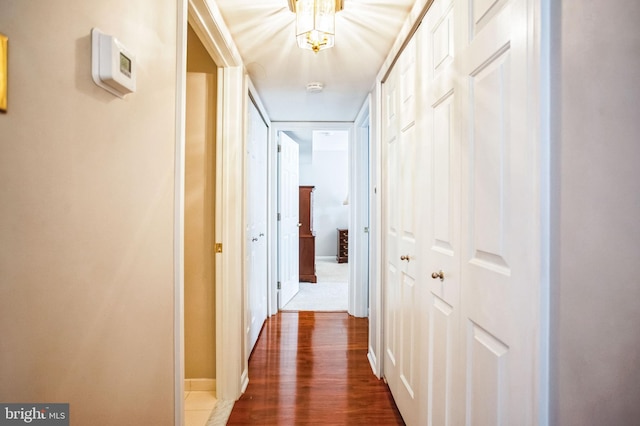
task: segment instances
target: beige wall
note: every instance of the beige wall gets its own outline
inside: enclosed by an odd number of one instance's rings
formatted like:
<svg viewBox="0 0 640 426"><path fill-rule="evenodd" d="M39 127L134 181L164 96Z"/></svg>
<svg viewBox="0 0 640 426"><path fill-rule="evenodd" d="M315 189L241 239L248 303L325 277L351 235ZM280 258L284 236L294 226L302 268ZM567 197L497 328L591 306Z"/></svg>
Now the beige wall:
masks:
<svg viewBox="0 0 640 426"><path fill-rule="evenodd" d="M637 103L640 98L640 39L640 4L635 0L611 2L576 0L564 0L554 4L553 72L554 86L552 91L554 132L552 141L554 206L552 299L551 396L551 425L568 426L637 425L640 418L640 383L638 369L640 362L640 175L640 126Z"/></svg>
<svg viewBox="0 0 640 426"><path fill-rule="evenodd" d="M0 402L70 402L72 425L171 425L174 418L174 232L174 180L177 0L53 0L43 1L1 0L0 5L0 31L9 37L9 113L0 117ZM118 37L138 59L137 92L122 100L97 87L92 80L90 30L95 26Z"/></svg>
<svg viewBox="0 0 640 426"><path fill-rule="evenodd" d="M185 378L215 378L215 301L214 270L214 226L215 172L215 133L216 67L193 30L189 26L188 37L187 66L188 76L187 107L187 115L185 198Z"/></svg>

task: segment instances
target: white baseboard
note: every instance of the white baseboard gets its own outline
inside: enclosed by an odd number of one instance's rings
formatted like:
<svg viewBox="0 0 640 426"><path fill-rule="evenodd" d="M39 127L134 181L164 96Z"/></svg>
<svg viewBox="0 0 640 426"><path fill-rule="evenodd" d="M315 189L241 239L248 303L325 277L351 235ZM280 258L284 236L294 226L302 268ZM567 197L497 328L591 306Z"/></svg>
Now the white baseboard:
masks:
<svg viewBox="0 0 640 426"><path fill-rule="evenodd" d="M200 378L196 378L194 379L185 379L184 390L187 391L216 391L216 379Z"/></svg>
<svg viewBox="0 0 640 426"><path fill-rule="evenodd" d="M336 258L335 254L334 256L316 256L316 260L335 260Z"/></svg>

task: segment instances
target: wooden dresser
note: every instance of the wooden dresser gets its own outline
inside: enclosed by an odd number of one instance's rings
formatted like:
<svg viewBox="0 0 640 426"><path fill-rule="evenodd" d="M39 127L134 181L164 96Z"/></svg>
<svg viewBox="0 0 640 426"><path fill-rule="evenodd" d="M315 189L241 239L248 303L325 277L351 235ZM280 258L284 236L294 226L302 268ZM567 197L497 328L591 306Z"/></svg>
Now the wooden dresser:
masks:
<svg viewBox="0 0 640 426"><path fill-rule="evenodd" d="M337 263L344 263L348 262L348 229L337 229Z"/></svg>
<svg viewBox="0 0 640 426"><path fill-rule="evenodd" d="M313 230L313 196L314 186L300 186L299 191L299 278L300 282L307 282L316 283L317 279L315 265L315 236Z"/></svg>

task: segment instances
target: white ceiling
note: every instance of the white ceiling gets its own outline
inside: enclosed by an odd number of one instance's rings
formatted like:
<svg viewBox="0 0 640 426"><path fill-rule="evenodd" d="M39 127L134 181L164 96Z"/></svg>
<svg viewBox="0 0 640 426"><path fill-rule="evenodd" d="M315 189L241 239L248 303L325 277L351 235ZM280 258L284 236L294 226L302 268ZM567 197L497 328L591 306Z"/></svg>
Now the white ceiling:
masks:
<svg viewBox="0 0 640 426"><path fill-rule="evenodd" d="M415 1L411 0L344 0L344 9L336 15L336 40L333 48L316 53L298 48L295 39L295 15L289 10L287 0L215 0L236 45L270 119L274 121L353 121L375 83L375 79ZM306 83L318 81L324 84L324 91L320 93L306 93Z"/></svg>

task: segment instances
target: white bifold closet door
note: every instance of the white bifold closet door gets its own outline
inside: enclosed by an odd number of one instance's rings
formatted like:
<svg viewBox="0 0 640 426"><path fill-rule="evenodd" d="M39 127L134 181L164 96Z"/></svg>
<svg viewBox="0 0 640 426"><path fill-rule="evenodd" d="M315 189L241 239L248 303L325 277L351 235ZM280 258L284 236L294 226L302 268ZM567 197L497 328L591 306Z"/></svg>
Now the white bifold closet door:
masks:
<svg viewBox="0 0 640 426"><path fill-rule="evenodd" d="M435 0L382 86L383 139L386 161L384 175L385 237L384 290L384 373L402 416L408 425L537 425L547 392L541 385L540 357L545 343L540 330L545 320L541 311L542 172L538 84L540 6L536 0Z"/></svg>

